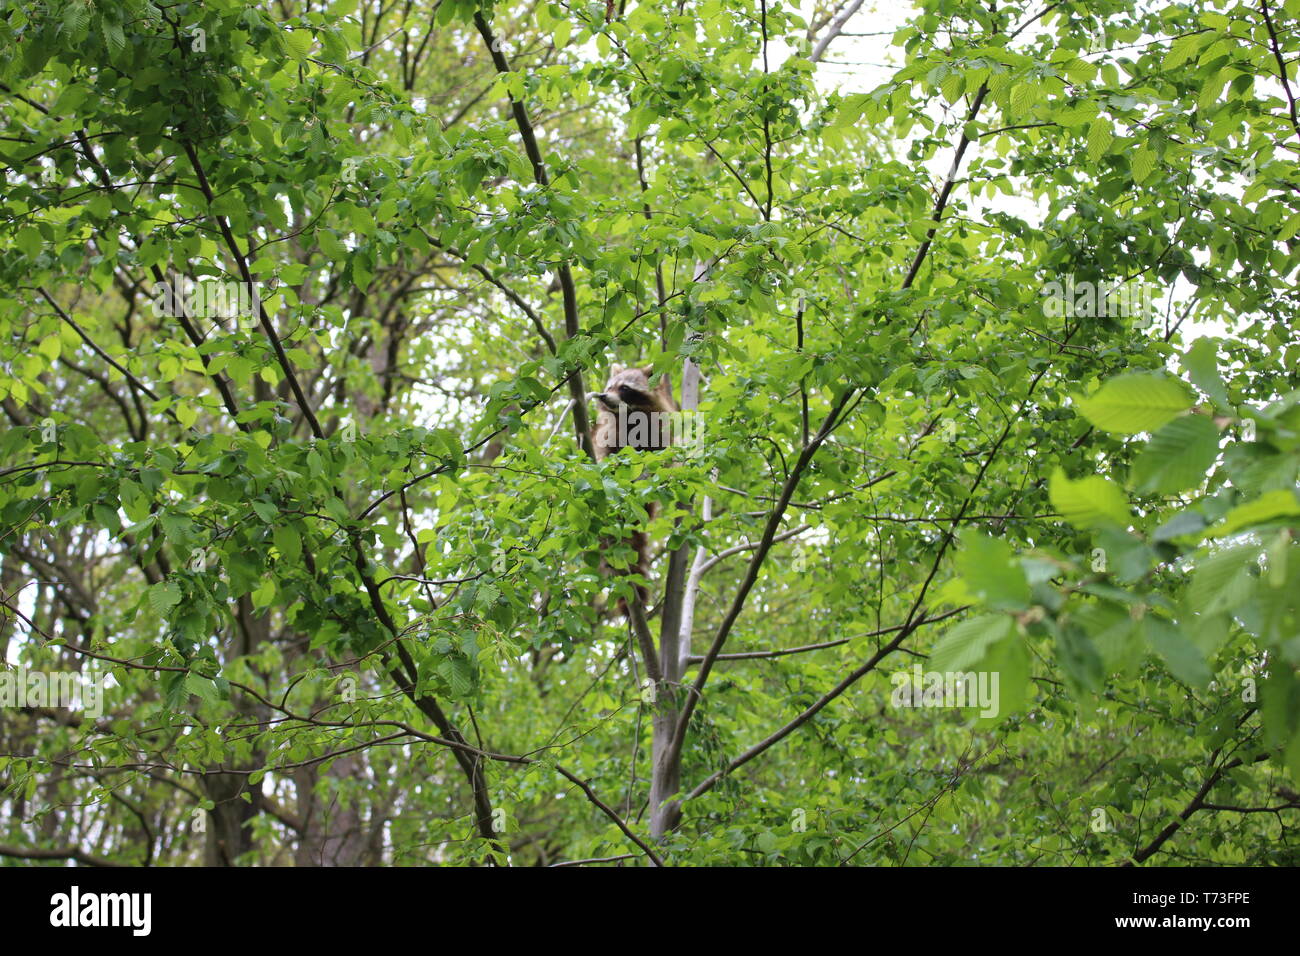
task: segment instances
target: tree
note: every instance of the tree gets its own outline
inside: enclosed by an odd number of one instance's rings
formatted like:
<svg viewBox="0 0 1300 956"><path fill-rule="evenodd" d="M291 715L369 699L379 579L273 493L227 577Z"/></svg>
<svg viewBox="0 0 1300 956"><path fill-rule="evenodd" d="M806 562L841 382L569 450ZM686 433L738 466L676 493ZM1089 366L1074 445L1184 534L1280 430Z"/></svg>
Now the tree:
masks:
<svg viewBox="0 0 1300 956"><path fill-rule="evenodd" d="M776 2L327 4L42 0L0 14L3 198L0 202L0 387L9 427L0 441L0 572L13 703L3 713L7 815L0 857L105 864L651 863L668 864L1295 862L1300 750L1296 232L1300 232L1299 3L1007 4L925 0L890 40L901 67L870 92L828 90L817 70L872 13L859 2L795 8ZM613 361L654 366L703 440L594 461L587 395ZM627 540L641 530L655 546L652 573L639 582ZM82 688L74 708L54 690L71 673Z"/></svg>

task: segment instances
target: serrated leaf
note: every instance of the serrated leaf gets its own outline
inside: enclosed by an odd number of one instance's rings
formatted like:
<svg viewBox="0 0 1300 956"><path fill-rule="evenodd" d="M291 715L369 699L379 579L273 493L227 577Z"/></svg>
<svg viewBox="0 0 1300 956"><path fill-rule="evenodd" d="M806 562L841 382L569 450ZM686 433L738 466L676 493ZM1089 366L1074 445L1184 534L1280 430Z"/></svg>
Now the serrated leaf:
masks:
<svg viewBox="0 0 1300 956"><path fill-rule="evenodd" d="M186 675L184 683L185 688L188 692L197 696L206 703L213 704L218 703L219 697L216 686L211 680L196 674L191 673Z"/></svg>
<svg viewBox="0 0 1300 956"><path fill-rule="evenodd" d="M996 642L1015 633L1014 621L1008 615L992 614L978 617L960 623L952 628L938 641L929 661L929 669L942 672L955 672L969 670L981 661L987 649Z"/></svg>
<svg viewBox="0 0 1300 956"><path fill-rule="evenodd" d="M1018 84L1013 88L1011 98L1011 107L1014 114L1022 117L1031 115L1033 107L1038 100L1039 88L1037 82L1026 82Z"/></svg>
<svg viewBox="0 0 1300 956"><path fill-rule="evenodd" d="M106 21L103 25L105 43L111 56L115 57L124 50L126 43L125 35L121 24Z"/></svg>
<svg viewBox="0 0 1300 956"><path fill-rule="evenodd" d="M44 243L43 238L39 230L34 227L27 226L18 230L14 240L16 246L30 258L35 258L39 253Z"/></svg>
<svg viewBox="0 0 1300 956"><path fill-rule="evenodd" d="M317 231L316 238L321 250L332 260L341 260L347 257L348 251L333 231L323 229Z"/></svg>
<svg viewBox="0 0 1300 956"><path fill-rule="evenodd" d="M948 103L956 103L963 91L965 86L965 82L964 75L958 72L955 72L948 75L942 82L940 87L944 97Z"/></svg>
<svg viewBox="0 0 1300 956"><path fill-rule="evenodd" d="M472 664L463 657L453 657L448 659L444 675L448 681L452 695L457 698L468 696L474 688L474 670Z"/></svg>
<svg viewBox="0 0 1300 956"><path fill-rule="evenodd" d="M1030 599L1030 589L1023 570L1018 563L1014 549L1004 542L976 532L970 532L962 535L962 547L955 559L958 570L971 590L982 597L990 608L1019 610L1027 606Z"/></svg>
<svg viewBox="0 0 1300 956"><path fill-rule="evenodd" d="M282 36L286 50L293 58L300 60L306 59L314 44L314 38L309 30L303 29L285 31Z"/></svg>
<svg viewBox="0 0 1300 956"><path fill-rule="evenodd" d="M1178 38L1171 44L1169 52L1165 55L1162 65L1164 69L1171 70L1181 65L1193 56L1203 41L1203 33L1193 32Z"/></svg>
<svg viewBox="0 0 1300 956"><path fill-rule="evenodd" d="M1100 690L1105 677L1103 661L1097 649L1082 629L1068 624L1059 630L1056 640L1057 657L1064 671L1077 687L1087 690L1095 691Z"/></svg>
<svg viewBox="0 0 1300 956"><path fill-rule="evenodd" d="M854 94L844 98L839 105L835 118L831 124L831 128L838 129L856 126L861 119L870 99L869 94Z"/></svg>
<svg viewBox="0 0 1300 956"><path fill-rule="evenodd" d="M1300 729L1300 679L1290 668L1272 667L1265 672L1259 686L1259 697L1262 722L1266 741L1273 747L1281 746Z"/></svg>
<svg viewBox="0 0 1300 956"><path fill-rule="evenodd" d="M995 699L997 713L987 715L989 720L996 720L1023 709L1032 700L1032 684L1030 678L1030 658L1024 643L1014 631L1003 640L994 642L988 649L981 664L981 670L997 675L997 691Z"/></svg>
<svg viewBox="0 0 1300 956"><path fill-rule="evenodd" d="M1122 490L1113 482L1095 474L1073 482L1058 467L1049 481L1049 496L1053 506L1069 524L1082 529L1100 528L1110 524L1127 525L1129 520L1128 502Z"/></svg>
<svg viewBox="0 0 1300 956"><path fill-rule="evenodd" d="M1212 401L1221 406L1228 406L1230 401L1218 370L1218 344L1216 339L1209 337L1202 337L1196 341L1181 359L1181 365L1193 383L1210 397Z"/></svg>
<svg viewBox="0 0 1300 956"><path fill-rule="evenodd" d="M1162 658L1175 678L1198 689L1207 686L1212 676L1200 649L1173 624L1154 615L1147 615L1141 623L1143 635L1152 651Z"/></svg>
<svg viewBox="0 0 1300 956"><path fill-rule="evenodd" d="M1232 75L1229 70L1224 69L1205 80L1197 98L1197 104L1200 110L1206 111L1217 104L1225 86Z"/></svg>
<svg viewBox="0 0 1300 956"><path fill-rule="evenodd" d="M1096 164L1109 148L1113 140L1110 121L1099 117L1090 124L1087 139L1087 153L1089 161Z"/></svg>
<svg viewBox="0 0 1300 956"><path fill-rule="evenodd" d="M1208 615L1234 610L1252 598L1256 580L1250 570L1258 558L1259 547L1243 546L1217 552L1202 558L1197 562L1187 594L1187 604L1195 612Z"/></svg>
<svg viewBox="0 0 1300 956"><path fill-rule="evenodd" d="M1105 559L1105 572L1118 582L1134 582L1146 574L1156 557L1151 548L1140 538L1113 524L1098 530L1094 541L1102 550L1102 555ZM1090 567L1095 563L1090 561Z"/></svg>
<svg viewBox="0 0 1300 956"><path fill-rule="evenodd" d="M1078 399L1078 405L1083 415L1096 426L1110 432L1121 434L1134 434L1146 431L1153 431L1191 407L1192 400L1184 383L1159 374L1135 373L1108 380L1094 395Z"/></svg>
<svg viewBox="0 0 1300 956"><path fill-rule="evenodd" d="M168 611L179 603L181 599L181 592L179 587L175 582L165 581L152 585L148 592L148 602L155 612L161 616L165 616Z"/></svg>
<svg viewBox="0 0 1300 956"><path fill-rule="evenodd" d="M1132 477L1139 493L1175 494L1197 486L1203 482L1218 453L1219 430L1209 418L1201 415L1190 415L1174 419L1156 432L1134 463Z"/></svg>
<svg viewBox="0 0 1300 956"><path fill-rule="evenodd" d="M1203 530L1207 523L1204 516L1194 511L1183 511L1162 524L1152 533L1152 540L1156 542L1172 540L1185 535L1197 534Z"/></svg>
<svg viewBox="0 0 1300 956"><path fill-rule="evenodd" d="M1283 754L1283 761L1292 780L1296 785L1300 787L1300 731L1296 731L1292 736Z"/></svg>
<svg viewBox="0 0 1300 956"><path fill-rule="evenodd" d="M1135 622L1127 611L1111 602L1094 602L1084 605L1074 616L1073 620L1083 628L1102 659L1103 667L1109 671L1123 671L1134 657L1134 643L1132 639Z"/></svg>
<svg viewBox="0 0 1300 956"><path fill-rule="evenodd" d="M1263 494L1253 501L1237 506L1227 513L1221 522L1205 532L1207 537L1223 537L1243 529L1279 518L1300 517L1300 502L1293 491L1286 489L1274 489Z"/></svg>
<svg viewBox="0 0 1300 956"><path fill-rule="evenodd" d="M275 528L273 532L273 540L283 559L291 563L295 562L299 559L302 549L300 535L292 526L282 525Z"/></svg>
<svg viewBox="0 0 1300 956"><path fill-rule="evenodd" d="M1157 166L1155 153L1144 147L1140 147L1134 152L1131 162L1134 182L1141 184L1149 178Z"/></svg>

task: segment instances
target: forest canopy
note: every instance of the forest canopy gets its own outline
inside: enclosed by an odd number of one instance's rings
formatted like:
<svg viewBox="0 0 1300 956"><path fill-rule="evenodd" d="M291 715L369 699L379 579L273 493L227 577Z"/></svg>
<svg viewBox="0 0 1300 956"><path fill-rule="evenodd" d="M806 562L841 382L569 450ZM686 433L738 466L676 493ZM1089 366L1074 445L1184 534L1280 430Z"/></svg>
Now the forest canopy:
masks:
<svg viewBox="0 0 1300 956"><path fill-rule="evenodd" d="M1295 864L1300 857L1300 294L1300 1L922 0L905 8L856 0L539 0L1 1L0 28L0 865L968 865ZM665 441L611 438L616 408L670 410Z"/></svg>

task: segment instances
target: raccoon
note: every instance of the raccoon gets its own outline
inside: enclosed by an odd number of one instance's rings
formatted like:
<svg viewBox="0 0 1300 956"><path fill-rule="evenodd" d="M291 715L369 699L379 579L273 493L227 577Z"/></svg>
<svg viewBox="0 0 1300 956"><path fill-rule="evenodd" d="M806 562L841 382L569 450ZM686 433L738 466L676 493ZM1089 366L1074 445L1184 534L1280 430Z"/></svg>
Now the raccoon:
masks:
<svg viewBox="0 0 1300 956"><path fill-rule="evenodd" d="M626 367L616 364L611 367L610 375L603 392L593 392L588 397L599 405L593 439L593 448L596 460L600 461L625 447L641 450L661 450L672 445L671 413L676 411L666 375L662 376L658 386L652 390L649 383L654 367ZM629 570L643 577L649 577L649 540L645 531L637 531L626 541L636 554L635 562ZM643 605L648 602L648 592L642 584L637 589ZM625 603L620 598L619 609L625 616L627 612ZM651 520L656 514L652 504L649 510Z"/></svg>
<svg viewBox="0 0 1300 956"><path fill-rule="evenodd" d="M676 411L666 375L662 377L658 387L652 390L648 383L654 366L626 368L617 364L611 367L610 376L603 392L592 392L588 398L596 400L599 408L593 441L595 457L599 461L623 447L629 447L639 450L661 450L672 444L670 412Z"/></svg>

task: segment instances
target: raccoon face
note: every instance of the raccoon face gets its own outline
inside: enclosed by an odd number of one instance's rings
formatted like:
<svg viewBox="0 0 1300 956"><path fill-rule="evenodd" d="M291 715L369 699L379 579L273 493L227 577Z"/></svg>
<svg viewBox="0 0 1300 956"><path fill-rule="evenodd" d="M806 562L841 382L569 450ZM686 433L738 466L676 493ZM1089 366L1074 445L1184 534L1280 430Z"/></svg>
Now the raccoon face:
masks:
<svg viewBox="0 0 1300 956"><path fill-rule="evenodd" d="M625 368L619 365L614 365L604 391L594 395L603 406L611 411L615 411L620 405L625 404L632 408L654 408L658 404L652 393L648 379L653 372L653 366Z"/></svg>

